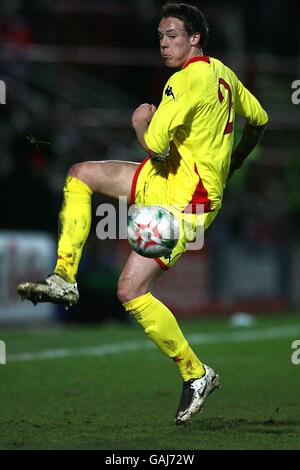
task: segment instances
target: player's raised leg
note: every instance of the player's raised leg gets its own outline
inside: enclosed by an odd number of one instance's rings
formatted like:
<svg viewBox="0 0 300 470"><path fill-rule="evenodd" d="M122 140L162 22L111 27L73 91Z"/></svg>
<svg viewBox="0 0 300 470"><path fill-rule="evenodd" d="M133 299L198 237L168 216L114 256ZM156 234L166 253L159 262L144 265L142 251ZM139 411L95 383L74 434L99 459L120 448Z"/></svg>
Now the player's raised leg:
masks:
<svg viewBox="0 0 300 470"><path fill-rule="evenodd" d="M48 301L62 304L68 307L78 302L79 296L76 281L77 272L83 249L90 230L91 222L91 198L95 191L114 198L125 195L129 200L134 175L139 163L115 161L104 161L102 162L87 162L72 166L67 176L64 188L64 198L59 217L59 234L57 262L53 274L40 282L25 282L19 285L17 289L22 298L27 298L35 303Z"/></svg>
<svg viewBox="0 0 300 470"><path fill-rule="evenodd" d="M66 281L70 283L75 283L79 264L83 248L90 230L91 220L91 196L95 192L115 198L123 196L130 198L133 176L139 164L129 162L109 161L102 162L90 162L74 165L70 170L67 177L64 192L64 201L59 215L60 231L58 246L58 257L56 266L54 272Z"/></svg>
<svg viewBox="0 0 300 470"><path fill-rule="evenodd" d="M151 290L153 284L163 272L160 266L153 259L144 258L134 252L130 256L126 265L120 277L118 288L118 296L124 307L136 320L142 327L151 340L169 357L177 363L184 382L181 400L175 418L176 424L183 424L191 420L195 413L201 410L207 397L219 384L219 378L215 371L201 363L184 336L172 312L161 302L152 295Z"/></svg>

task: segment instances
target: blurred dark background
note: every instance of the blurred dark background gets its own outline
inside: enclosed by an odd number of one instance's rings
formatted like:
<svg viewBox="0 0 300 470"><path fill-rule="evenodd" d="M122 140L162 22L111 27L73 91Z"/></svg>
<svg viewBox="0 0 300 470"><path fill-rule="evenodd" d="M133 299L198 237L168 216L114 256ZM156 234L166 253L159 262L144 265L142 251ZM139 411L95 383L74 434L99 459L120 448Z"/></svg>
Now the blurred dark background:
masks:
<svg viewBox="0 0 300 470"><path fill-rule="evenodd" d="M145 156L137 143L131 127L131 113L142 102L159 103L164 83L173 72L164 68L159 55L157 29L162 2L155 0L50 0L1 0L0 5L0 79L6 83L6 104L0 106L0 178L1 206L0 231L43 232L56 239L57 221L65 175L71 165L79 161L114 159L141 161ZM300 242L300 193L299 106L292 102L292 82L300 78L300 12L299 1L239 1L193 2L204 12L210 27L210 40L206 53L222 60L233 69L244 83L259 99L269 114L270 122L263 140L242 169L228 185L221 214L206 236L205 248L200 254L188 254L184 263L160 284L161 294L183 315L228 312L243 309L247 311L276 311L299 307ZM126 241L99 241L95 235L96 216L83 258L79 275L82 298L80 305L69 313L58 312L61 318L85 321L96 321L106 318L125 319L116 299L115 290L118 275L129 251ZM189 284L191 295L198 302L183 306L170 292L177 281L185 278L195 268L194 285ZM109 201L97 196L94 200L94 214L98 204ZM236 139L241 135L242 123L238 121Z"/></svg>

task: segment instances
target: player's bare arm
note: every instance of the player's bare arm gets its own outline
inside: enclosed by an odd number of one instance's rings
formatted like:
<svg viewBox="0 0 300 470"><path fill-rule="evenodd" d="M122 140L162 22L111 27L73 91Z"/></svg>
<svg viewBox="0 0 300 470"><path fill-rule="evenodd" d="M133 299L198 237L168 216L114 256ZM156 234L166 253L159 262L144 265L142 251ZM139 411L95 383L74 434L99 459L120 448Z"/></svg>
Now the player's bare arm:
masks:
<svg viewBox="0 0 300 470"><path fill-rule="evenodd" d="M134 112L132 116L132 125L136 133L137 138L140 144L145 151L151 155L156 155L147 145L144 138L145 133L149 125L156 110L156 107L152 104L144 103L139 106Z"/></svg>
<svg viewBox="0 0 300 470"><path fill-rule="evenodd" d="M267 124L259 126L254 126L248 123L246 123L244 128L242 137L239 143L235 149L232 154L229 175L228 179L231 177L235 170L239 169L242 165L244 161L250 154L259 142L263 135Z"/></svg>

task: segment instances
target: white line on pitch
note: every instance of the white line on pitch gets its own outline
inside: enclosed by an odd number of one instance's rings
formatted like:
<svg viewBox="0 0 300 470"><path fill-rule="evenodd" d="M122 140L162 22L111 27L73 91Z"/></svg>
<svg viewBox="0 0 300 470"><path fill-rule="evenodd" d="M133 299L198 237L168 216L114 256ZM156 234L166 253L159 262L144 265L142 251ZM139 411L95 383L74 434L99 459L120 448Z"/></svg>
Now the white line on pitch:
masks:
<svg viewBox="0 0 300 470"><path fill-rule="evenodd" d="M115 343L98 346L88 347L68 348L52 349L41 351L8 354L7 362L23 361L42 360L78 356L104 356L129 352L155 349L156 347L149 339L142 341L136 341ZM271 339L290 337L294 340L297 335L300 337L300 325L291 325L287 326L270 328L255 330L243 330L224 332L191 334L186 336L190 343L195 345L199 344L230 343L235 343L252 342L264 340L273 340Z"/></svg>

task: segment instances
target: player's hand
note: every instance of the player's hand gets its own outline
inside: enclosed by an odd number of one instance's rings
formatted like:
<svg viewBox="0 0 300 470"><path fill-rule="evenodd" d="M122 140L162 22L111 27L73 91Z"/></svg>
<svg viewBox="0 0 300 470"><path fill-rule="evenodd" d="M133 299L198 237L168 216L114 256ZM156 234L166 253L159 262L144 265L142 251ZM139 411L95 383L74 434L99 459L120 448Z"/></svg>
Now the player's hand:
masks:
<svg viewBox="0 0 300 470"><path fill-rule="evenodd" d="M135 128L135 124L142 121L146 122L148 124L150 123L156 110L157 109L155 105L147 103L144 103L139 106L133 113L132 118L132 124Z"/></svg>

